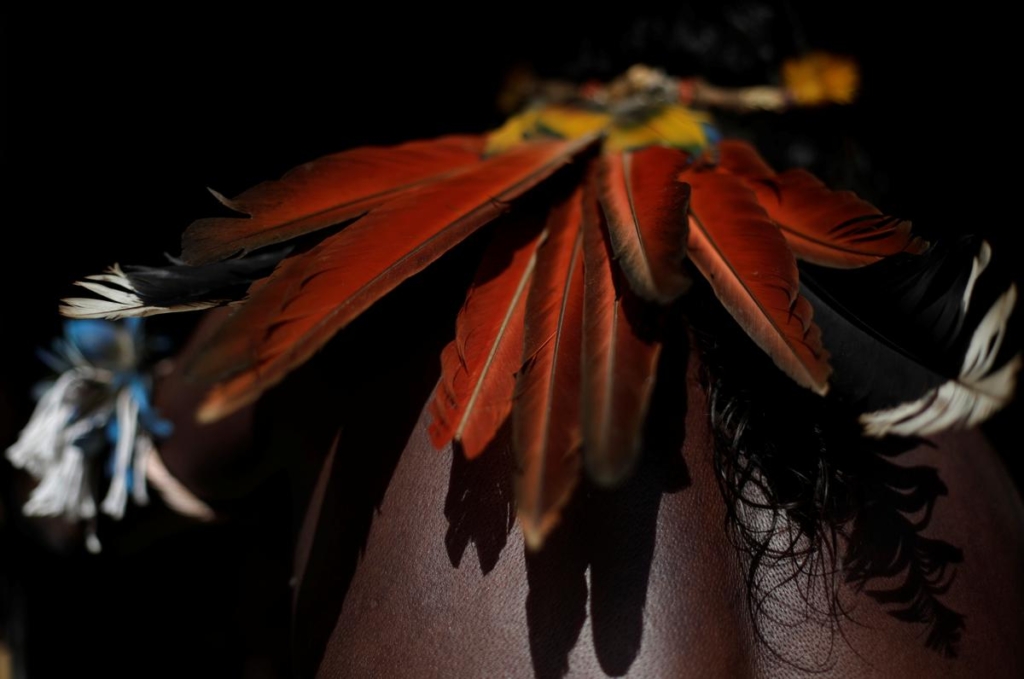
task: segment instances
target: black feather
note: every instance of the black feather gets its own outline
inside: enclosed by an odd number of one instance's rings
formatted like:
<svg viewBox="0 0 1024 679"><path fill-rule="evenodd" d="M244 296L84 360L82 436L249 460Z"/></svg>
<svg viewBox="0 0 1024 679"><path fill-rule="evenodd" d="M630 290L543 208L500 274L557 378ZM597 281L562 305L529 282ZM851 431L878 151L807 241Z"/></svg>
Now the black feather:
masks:
<svg viewBox="0 0 1024 679"><path fill-rule="evenodd" d="M171 264L159 267L139 266L124 266L123 270L135 293L149 306L168 307L192 304L199 302L226 302L242 299L251 283L270 274L277 263L291 252L291 247L262 250L249 256L198 266L191 266L169 257Z"/></svg>
<svg viewBox="0 0 1024 679"><path fill-rule="evenodd" d="M961 381L968 346L986 315L1011 287L1008 275L989 262L990 247L978 237L965 237L934 246L924 255L898 255L871 266L853 270L829 270L809 265L801 265L802 292L811 302L833 364L832 389L835 397L863 413L891 408L920 399L949 381ZM989 376L1013 360L1010 341L1004 341L991 368L985 374Z"/></svg>

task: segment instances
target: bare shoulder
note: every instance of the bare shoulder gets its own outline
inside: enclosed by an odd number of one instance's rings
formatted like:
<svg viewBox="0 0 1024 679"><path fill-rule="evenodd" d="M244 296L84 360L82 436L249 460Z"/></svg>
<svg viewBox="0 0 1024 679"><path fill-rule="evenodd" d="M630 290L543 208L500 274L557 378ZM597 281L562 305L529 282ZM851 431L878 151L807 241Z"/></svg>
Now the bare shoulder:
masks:
<svg viewBox="0 0 1024 679"><path fill-rule="evenodd" d="M1024 507L994 452L977 432L949 434L885 463L887 495L852 535L839 562L868 570L860 580L847 583L836 573L842 610L830 609L821 573L812 578L791 562L765 563L755 581L765 594L755 617L748 607L748 559L731 541L712 463L711 440L698 386L692 384L682 454L649 454L634 479L615 492L584 489L543 552L528 553L515 526L509 472L514 462L509 450L470 464L431 447L421 418L403 450L345 582L324 622L323 638L306 649L313 657L323 653L318 676L505 676L509 677L680 676L839 676L846 677L1019 676L1024 668L1024 582ZM303 611L324 610L324 588L313 581L299 593L299 628L304 629ZM340 530L341 514L321 516L319 530ZM947 646L931 638L936 629L954 637ZM314 544L314 559L325 560L323 549Z"/></svg>
<svg viewBox="0 0 1024 679"><path fill-rule="evenodd" d="M898 457L879 460L877 483L862 499L863 504L846 539L841 545L840 611L828 611L826 593L814 588L812 579L795 574L792 563L773 563L762 577L770 583L780 583L776 589L766 588L764 613L758 621L766 643L759 645L760 669L768 676L828 675L861 677L956 676L1016 677L1024 671L1024 578L1024 506L1001 462L980 431L945 433Z"/></svg>

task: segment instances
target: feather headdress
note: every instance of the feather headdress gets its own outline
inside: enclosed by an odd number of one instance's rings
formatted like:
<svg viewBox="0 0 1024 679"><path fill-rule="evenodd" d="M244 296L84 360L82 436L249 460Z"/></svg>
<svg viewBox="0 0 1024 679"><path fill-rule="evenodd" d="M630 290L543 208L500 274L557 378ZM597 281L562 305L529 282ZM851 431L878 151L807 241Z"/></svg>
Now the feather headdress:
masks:
<svg viewBox="0 0 1024 679"><path fill-rule="evenodd" d="M629 474L637 459L663 339L660 329L668 315L685 314L687 290L701 277L740 327L793 381L859 416L865 436L916 436L980 422L1011 399L1020 360L1005 337L1017 290L997 274L990 246L977 238L933 246L913 234L910 222L888 216L848 191L833 191L804 170L774 171L747 142L721 139L709 116L690 105L772 109L850 97L856 77L816 86L846 66L832 63L789 74L793 89L721 90L701 81L680 81L648 68L635 68L613 84L568 90L538 88L530 105L495 132L346 151L314 161L230 199L214 195L242 216L196 220L184 233L181 258L164 267L117 267L79 283L95 296L65 300L64 314L85 318L137 316L230 304L237 306L188 367L191 374L212 387L197 415L210 422L254 401L314 354L370 306L492 221L491 237L441 360L442 377L430 406L430 436L439 449L451 444L469 458L484 454L502 426L510 421L519 464L516 481L518 513L529 546L542 546L584 470L600 485L616 485ZM544 205L523 200L543 187Z"/></svg>

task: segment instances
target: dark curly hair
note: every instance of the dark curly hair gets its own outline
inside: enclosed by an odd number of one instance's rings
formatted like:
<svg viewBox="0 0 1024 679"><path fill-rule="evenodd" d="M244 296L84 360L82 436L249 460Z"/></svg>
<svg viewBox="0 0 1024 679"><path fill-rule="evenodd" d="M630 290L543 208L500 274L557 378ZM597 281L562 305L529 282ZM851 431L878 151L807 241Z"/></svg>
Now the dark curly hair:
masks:
<svg viewBox="0 0 1024 679"><path fill-rule="evenodd" d="M820 398L783 375L715 301L709 288L695 288L689 313L697 350L701 352L703 380L715 442L714 459L717 479L727 507L727 526L736 545L747 558L747 594L749 609L760 640L768 642L757 623L767 615L766 605L783 585L796 581L808 608L825 603L833 634L841 634L841 621L848 616L839 597L843 582L879 601L898 620L928 625L927 647L954 657L965 617L944 605L940 599L952 583L955 564L962 560L962 551L947 542L922 536L935 503L947 490L933 467L908 467L897 462L898 455L926 442L896 438L880 440L863 437L853 414L834 398ZM769 575L770 567L787 563L788 575L781 580ZM878 584L882 578L896 578L897 586Z"/></svg>

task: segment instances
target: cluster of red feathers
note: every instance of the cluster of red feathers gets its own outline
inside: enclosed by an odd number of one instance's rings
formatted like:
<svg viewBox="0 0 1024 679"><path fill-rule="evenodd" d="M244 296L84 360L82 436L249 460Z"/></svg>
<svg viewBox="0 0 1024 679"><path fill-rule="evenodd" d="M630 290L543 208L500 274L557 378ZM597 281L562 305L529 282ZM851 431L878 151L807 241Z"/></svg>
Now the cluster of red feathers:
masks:
<svg viewBox="0 0 1024 679"><path fill-rule="evenodd" d="M824 395L831 369L809 302L800 295L796 257L839 268L862 266L899 252L920 252L927 245L911 235L908 222L887 217L849 192L833 192L804 170L775 173L746 142L726 141L699 154L662 146L620 151L598 150L599 136L525 141L497 155L485 155L485 136L456 136L386 148L362 148L319 159L223 203L251 217L197 220L185 233L182 259L190 265L207 265L354 219L304 252L285 258L268 277L253 284L244 303L225 321L188 371L215 385L200 411L201 420L215 420L258 398L376 301L484 225L512 209L497 226L457 322L456 337L442 354L443 376L430 408L432 441L440 449L452 441L470 459L482 454L510 416L518 458L517 499L520 520L530 546L540 546L576 486L582 463L597 482L611 486L628 475L637 457L660 352L656 315L689 288L688 257L749 336L795 381ZM556 173L574 177L544 218L518 215L512 201Z"/></svg>

